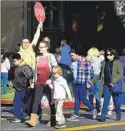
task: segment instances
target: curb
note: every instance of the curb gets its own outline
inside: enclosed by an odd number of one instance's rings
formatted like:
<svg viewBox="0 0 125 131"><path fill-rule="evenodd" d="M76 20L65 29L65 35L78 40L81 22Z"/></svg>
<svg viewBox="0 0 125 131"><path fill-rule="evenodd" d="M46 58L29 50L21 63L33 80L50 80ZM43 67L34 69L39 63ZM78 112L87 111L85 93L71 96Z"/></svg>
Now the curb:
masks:
<svg viewBox="0 0 125 131"><path fill-rule="evenodd" d="M13 100L2 99L1 102L2 105L9 105L13 104ZM63 107L74 107L74 101L70 102L65 101L63 105ZM81 104L81 107L84 107L84 104Z"/></svg>

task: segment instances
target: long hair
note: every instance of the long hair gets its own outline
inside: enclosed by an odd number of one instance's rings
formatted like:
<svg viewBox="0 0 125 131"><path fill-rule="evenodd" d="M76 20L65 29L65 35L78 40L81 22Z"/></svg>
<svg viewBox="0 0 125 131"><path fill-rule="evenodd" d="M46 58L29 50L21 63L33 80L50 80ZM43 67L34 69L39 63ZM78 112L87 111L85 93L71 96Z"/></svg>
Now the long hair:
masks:
<svg viewBox="0 0 125 131"><path fill-rule="evenodd" d="M109 52L114 55L114 61L115 59L119 59L119 57L118 52L114 49L112 48L108 48L106 51L106 56L108 51ZM106 59L107 61L107 57L105 57Z"/></svg>
<svg viewBox="0 0 125 131"><path fill-rule="evenodd" d="M99 56L99 50L95 47L93 47L89 49L87 53L87 58L90 62L92 60L90 59L94 56Z"/></svg>

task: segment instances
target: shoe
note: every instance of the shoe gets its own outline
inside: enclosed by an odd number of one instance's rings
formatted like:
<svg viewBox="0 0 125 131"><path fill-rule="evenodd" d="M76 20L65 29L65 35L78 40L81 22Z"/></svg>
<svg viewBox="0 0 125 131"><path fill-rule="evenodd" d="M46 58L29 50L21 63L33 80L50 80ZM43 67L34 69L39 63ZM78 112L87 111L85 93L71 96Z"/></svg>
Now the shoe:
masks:
<svg viewBox="0 0 125 131"><path fill-rule="evenodd" d="M99 122L105 122L106 121L106 117L102 116L98 116L97 119Z"/></svg>
<svg viewBox="0 0 125 131"><path fill-rule="evenodd" d="M116 121L120 121L121 120L121 116L119 115L116 116Z"/></svg>
<svg viewBox="0 0 125 131"><path fill-rule="evenodd" d="M64 124L58 124L54 127L57 129L65 128L67 126Z"/></svg>
<svg viewBox="0 0 125 131"><path fill-rule="evenodd" d="M121 110L125 110L125 105L121 105Z"/></svg>
<svg viewBox="0 0 125 131"><path fill-rule="evenodd" d="M30 120L25 121L26 124L31 127L34 127L39 123L37 114L31 113L31 117Z"/></svg>
<svg viewBox="0 0 125 131"><path fill-rule="evenodd" d="M66 120L71 121L79 121L78 117L79 119L79 116L75 115L72 116Z"/></svg>
<svg viewBox="0 0 125 131"><path fill-rule="evenodd" d="M101 112L100 112L96 114L98 115L96 116L101 116Z"/></svg>
<svg viewBox="0 0 125 131"><path fill-rule="evenodd" d="M112 111L108 111L107 115L108 114L110 116L114 113Z"/></svg>
<svg viewBox="0 0 125 131"><path fill-rule="evenodd" d="M9 121L12 123L20 123L21 121L21 119L17 118L13 118Z"/></svg>
<svg viewBox="0 0 125 131"><path fill-rule="evenodd" d="M93 114L92 118L95 119L97 118L97 112L95 108L92 112L92 116Z"/></svg>

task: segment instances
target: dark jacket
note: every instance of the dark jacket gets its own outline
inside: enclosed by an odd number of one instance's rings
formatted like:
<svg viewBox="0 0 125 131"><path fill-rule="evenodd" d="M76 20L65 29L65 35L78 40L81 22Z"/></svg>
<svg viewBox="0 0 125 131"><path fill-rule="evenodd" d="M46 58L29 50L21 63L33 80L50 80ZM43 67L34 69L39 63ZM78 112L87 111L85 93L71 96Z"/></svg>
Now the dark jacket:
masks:
<svg viewBox="0 0 125 131"><path fill-rule="evenodd" d="M122 77L123 75L123 69L121 64L119 60L115 60L113 61L112 74L112 82L114 86ZM101 76L101 85L102 85L106 84L104 82L104 76L105 78L104 74L105 62L104 60L102 67ZM102 97L103 90L103 86L101 86L100 90L100 94Z"/></svg>

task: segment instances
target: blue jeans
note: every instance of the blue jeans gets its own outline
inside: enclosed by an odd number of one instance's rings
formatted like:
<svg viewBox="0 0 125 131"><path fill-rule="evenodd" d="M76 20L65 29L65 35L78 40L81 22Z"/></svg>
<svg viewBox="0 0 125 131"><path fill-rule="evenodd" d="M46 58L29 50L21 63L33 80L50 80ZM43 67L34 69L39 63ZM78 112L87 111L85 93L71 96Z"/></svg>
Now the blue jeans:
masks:
<svg viewBox="0 0 125 131"><path fill-rule="evenodd" d="M20 92L16 91L15 90L15 94L14 98L12 111L13 113L16 117L21 118L23 105L24 104L23 101L25 95L25 91Z"/></svg>
<svg viewBox="0 0 125 131"><path fill-rule="evenodd" d="M96 103L96 109L99 114L100 110L101 107L100 104L99 92L100 82L98 79L98 82L92 85L90 89L89 90L89 99L92 104L93 104L94 97L95 95Z"/></svg>
<svg viewBox="0 0 125 131"><path fill-rule="evenodd" d="M110 89L112 87L104 86L104 101L102 111L102 116L106 117L108 111L108 107L111 96L112 94L114 104L115 106L116 115L122 116L121 115L120 103L120 99L119 94L116 94L112 93Z"/></svg>
<svg viewBox="0 0 125 131"><path fill-rule="evenodd" d="M125 92L124 92L120 94L120 103L121 105L125 105Z"/></svg>
<svg viewBox="0 0 125 131"><path fill-rule="evenodd" d="M74 93L75 102L74 113L75 115L79 115L80 105L81 102L86 105L86 106L90 108L91 111L95 109L94 108L90 101L87 99L87 92L86 83L82 84L74 84L73 88L74 90L73 89Z"/></svg>
<svg viewBox="0 0 125 131"><path fill-rule="evenodd" d="M2 94L6 94L7 92L7 85L8 77L8 73L1 73L1 82L3 86L2 93Z"/></svg>

